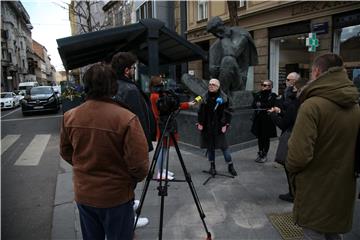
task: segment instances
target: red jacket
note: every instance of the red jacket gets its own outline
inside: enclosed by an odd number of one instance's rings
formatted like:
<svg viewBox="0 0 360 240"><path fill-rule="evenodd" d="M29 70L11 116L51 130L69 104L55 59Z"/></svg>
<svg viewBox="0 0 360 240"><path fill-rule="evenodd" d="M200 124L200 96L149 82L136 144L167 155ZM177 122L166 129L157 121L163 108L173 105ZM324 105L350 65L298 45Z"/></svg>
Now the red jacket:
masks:
<svg viewBox="0 0 360 240"><path fill-rule="evenodd" d="M73 165L73 182L76 202L87 205L100 208L107 208L116 206L125 203L134 198L134 188L137 182L141 181L146 177L149 165L147 141L137 116L109 99L104 100L88 100L83 104L65 113L60 138L60 153L64 160Z"/></svg>

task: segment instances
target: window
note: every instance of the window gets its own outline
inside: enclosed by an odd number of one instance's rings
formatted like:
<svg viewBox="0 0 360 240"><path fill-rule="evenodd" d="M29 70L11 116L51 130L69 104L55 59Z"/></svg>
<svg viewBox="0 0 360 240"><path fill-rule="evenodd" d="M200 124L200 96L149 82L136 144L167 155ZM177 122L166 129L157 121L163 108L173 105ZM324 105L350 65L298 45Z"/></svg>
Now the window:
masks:
<svg viewBox="0 0 360 240"><path fill-rule="evenodd" d="M122 26L123 24L123 15L121 11L119 11L119 12L115 14L115 26Z"/></svg>
<svg viewBox="0 0 360 240"><path fill-rule="evenodd" d="M239 0L239 7L245 7L246 3L246 0Z"/></svg>
<svg viewBox="0 0 360 240"><path fill-rule="evenodd" d="M198 0L198 21L203 20L208 18L208 1L206 0Z"/></svg>
<svg viewBox="0 0 360 240"><path fill-rule="evenodd" d="M334 52L339 54L343 59L348 75L349 79L353 80L354 83L360 92L360 32L360 25L353 25L355 26L350 26L337 29L334 32Z"/></svg>
<svg viewBox="0 0 360 240"><path fill-rule="evenodd" d="M152 1L147 1L141 5L136 11L136 20L137 22L142 19L148 18L152 18L153 17L152 10Z"/></svg>

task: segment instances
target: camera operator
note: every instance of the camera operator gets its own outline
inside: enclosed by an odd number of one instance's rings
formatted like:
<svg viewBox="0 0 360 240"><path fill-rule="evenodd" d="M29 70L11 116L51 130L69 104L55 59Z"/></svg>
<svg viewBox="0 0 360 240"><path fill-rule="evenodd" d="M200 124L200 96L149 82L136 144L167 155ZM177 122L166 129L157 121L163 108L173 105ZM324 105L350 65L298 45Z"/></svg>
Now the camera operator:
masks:
<svg viewBox="0 0 360 240"><path fill-rule="evenodd" d="M111 63L112 67L116 74L118 79L117 81L118 85L116 96L115 95L114 100L121 103L126 104L133 113L137 115L139 119L147 139L148 147L149 152L153 150L152 141L155 140L156 134L156 125L154 115L151 109L151 104L149 99L147 95L137 86L133 80L135 72L135 66L137 59L134 55L129 52L119 52L113 56ZM149 221L147 218L139 218L136 227L141 227L147 225ZM134 209L138 204L136 199L135 201Z"/></svg>
<svg viewBox="0 0 360 240"><path fill-rule="evenodd" d="M165 88L163 79L160 75L158 76L152 76L151 78L150 85L151 93L150 98L152 109L154 113L156 122L157 122L157 134L156 138L158 142L160 141L161 133L161 129L159 128L160 118L160 113L157 104L160 97L160 94L167 94L165 93L160 93L165 91ZM163 159L167 159L163 155L163 154L168 152L167 149L170 148L168 147L164 140L162 149L160 151L159 156L157 162L157 166L158 170L157 179L165 179L166 175L166 170L163 161ZM186 110L195 105L194 101L190 102L183 102L179 104L179 108L182 110ZM174 178L174 173L170 171L169 170L167 175L169 180L173 180ZM178 134L176 130L175 131L175 138L178 139ZM174 145L173 144L170 138L170 146Z"/></svg>
<svg viewBox="0 0 360 240"><path fill-rule="evenodd" d="M228 170L231 175L237 176L237 172L235 171L230 153L228 147L225 134L230 124L232 113L231 115L232 110L229 105L229 100L225 93L220 90L220 83L218 79L210 79L208 87L208 92L204 95L204 100L201 104L198 114L198 120L197 127L201 132L201 148L206 148L208 152L208 159L210 163L210 168L209 172L212 176L216 174L215 163L215 149L221 149L224 156L225 160L228 165Z"/></svg>

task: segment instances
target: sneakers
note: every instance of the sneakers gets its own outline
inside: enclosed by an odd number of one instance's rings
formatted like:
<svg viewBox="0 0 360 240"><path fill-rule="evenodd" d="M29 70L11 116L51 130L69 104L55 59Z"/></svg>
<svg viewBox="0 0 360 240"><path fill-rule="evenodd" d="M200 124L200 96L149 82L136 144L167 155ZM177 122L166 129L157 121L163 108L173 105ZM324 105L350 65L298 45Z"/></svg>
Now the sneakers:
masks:
<svg viewBox="0 0 360 240"><path fill-rule="evenodd" d="M166 173L161 173L163 174L158 173L157 176L157 180L161 180L159 179L165 180L166 178ZM175 178L169 174L168 173L167 179L169 180L173 180Z"/></svg>
<svg viewBox="0 0 360 240"><path fill-rule="evenodd" d="M168 175L169 176L174 177L174 173L170 171L167 171ZM163 170L163 174L166 175L166 170Z"/></svg>
<svg viewBox="0 0 360 240"><path fill-rule="evenodd" d="M134 204L133 207L134 213L136 211L139 205L140 201L138 200L134 200Z"/></svg>
<svg viewBox="0 0 360 240"><path fill-rule="evenodd" d="M228 167L228 172L233 176L237 176L237 173L233 166L233 164L229 164Z"/></svg>
<svg viewBox="0 0 360 240"><path fill-rule="evenodd" d="M142 218L139 218L136 225L136 228L138 228L146 226L149 222L148 218L144 218L146 217ZM136 222L136 218L135 216L135 220Z"/></svg>
<svg viewBox="0 0 360 240"><path fill-rule="evenodd" d="M281 200L293 203L294 199L295 198L291 195L289 194L291 193L286 193L288 194L281 194L279 195L279 199L281 199Z"/></svg>
<svg viewBox="0 0 360 240"><path fill-rule="evenodd" d="M268 160L267 156L263 156L265 157L258 157L255 161L259 163L264 163Z"/></svg>

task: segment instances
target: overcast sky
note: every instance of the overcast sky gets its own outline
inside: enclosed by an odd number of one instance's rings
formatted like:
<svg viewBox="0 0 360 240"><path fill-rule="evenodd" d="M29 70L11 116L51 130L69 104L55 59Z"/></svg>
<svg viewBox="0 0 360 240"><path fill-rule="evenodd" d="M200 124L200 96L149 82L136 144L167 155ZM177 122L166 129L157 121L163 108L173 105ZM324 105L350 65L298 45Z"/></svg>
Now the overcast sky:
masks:
<svg viewBox="0 0 360 240"><path fill-rule="evenodd" d="M68 0L55 0L51 1L41 0L20 0L28 13L30 17L31 24L33 25L32 34L32 38L42 45L45 46L51 59L51 64L55 67L57 71L64 70L60 56L58 52L57 47L56 39L71 36L70 24L68 18L68 12L64 9L58 5L66 6L63 2L71 2Z"/></svg>

